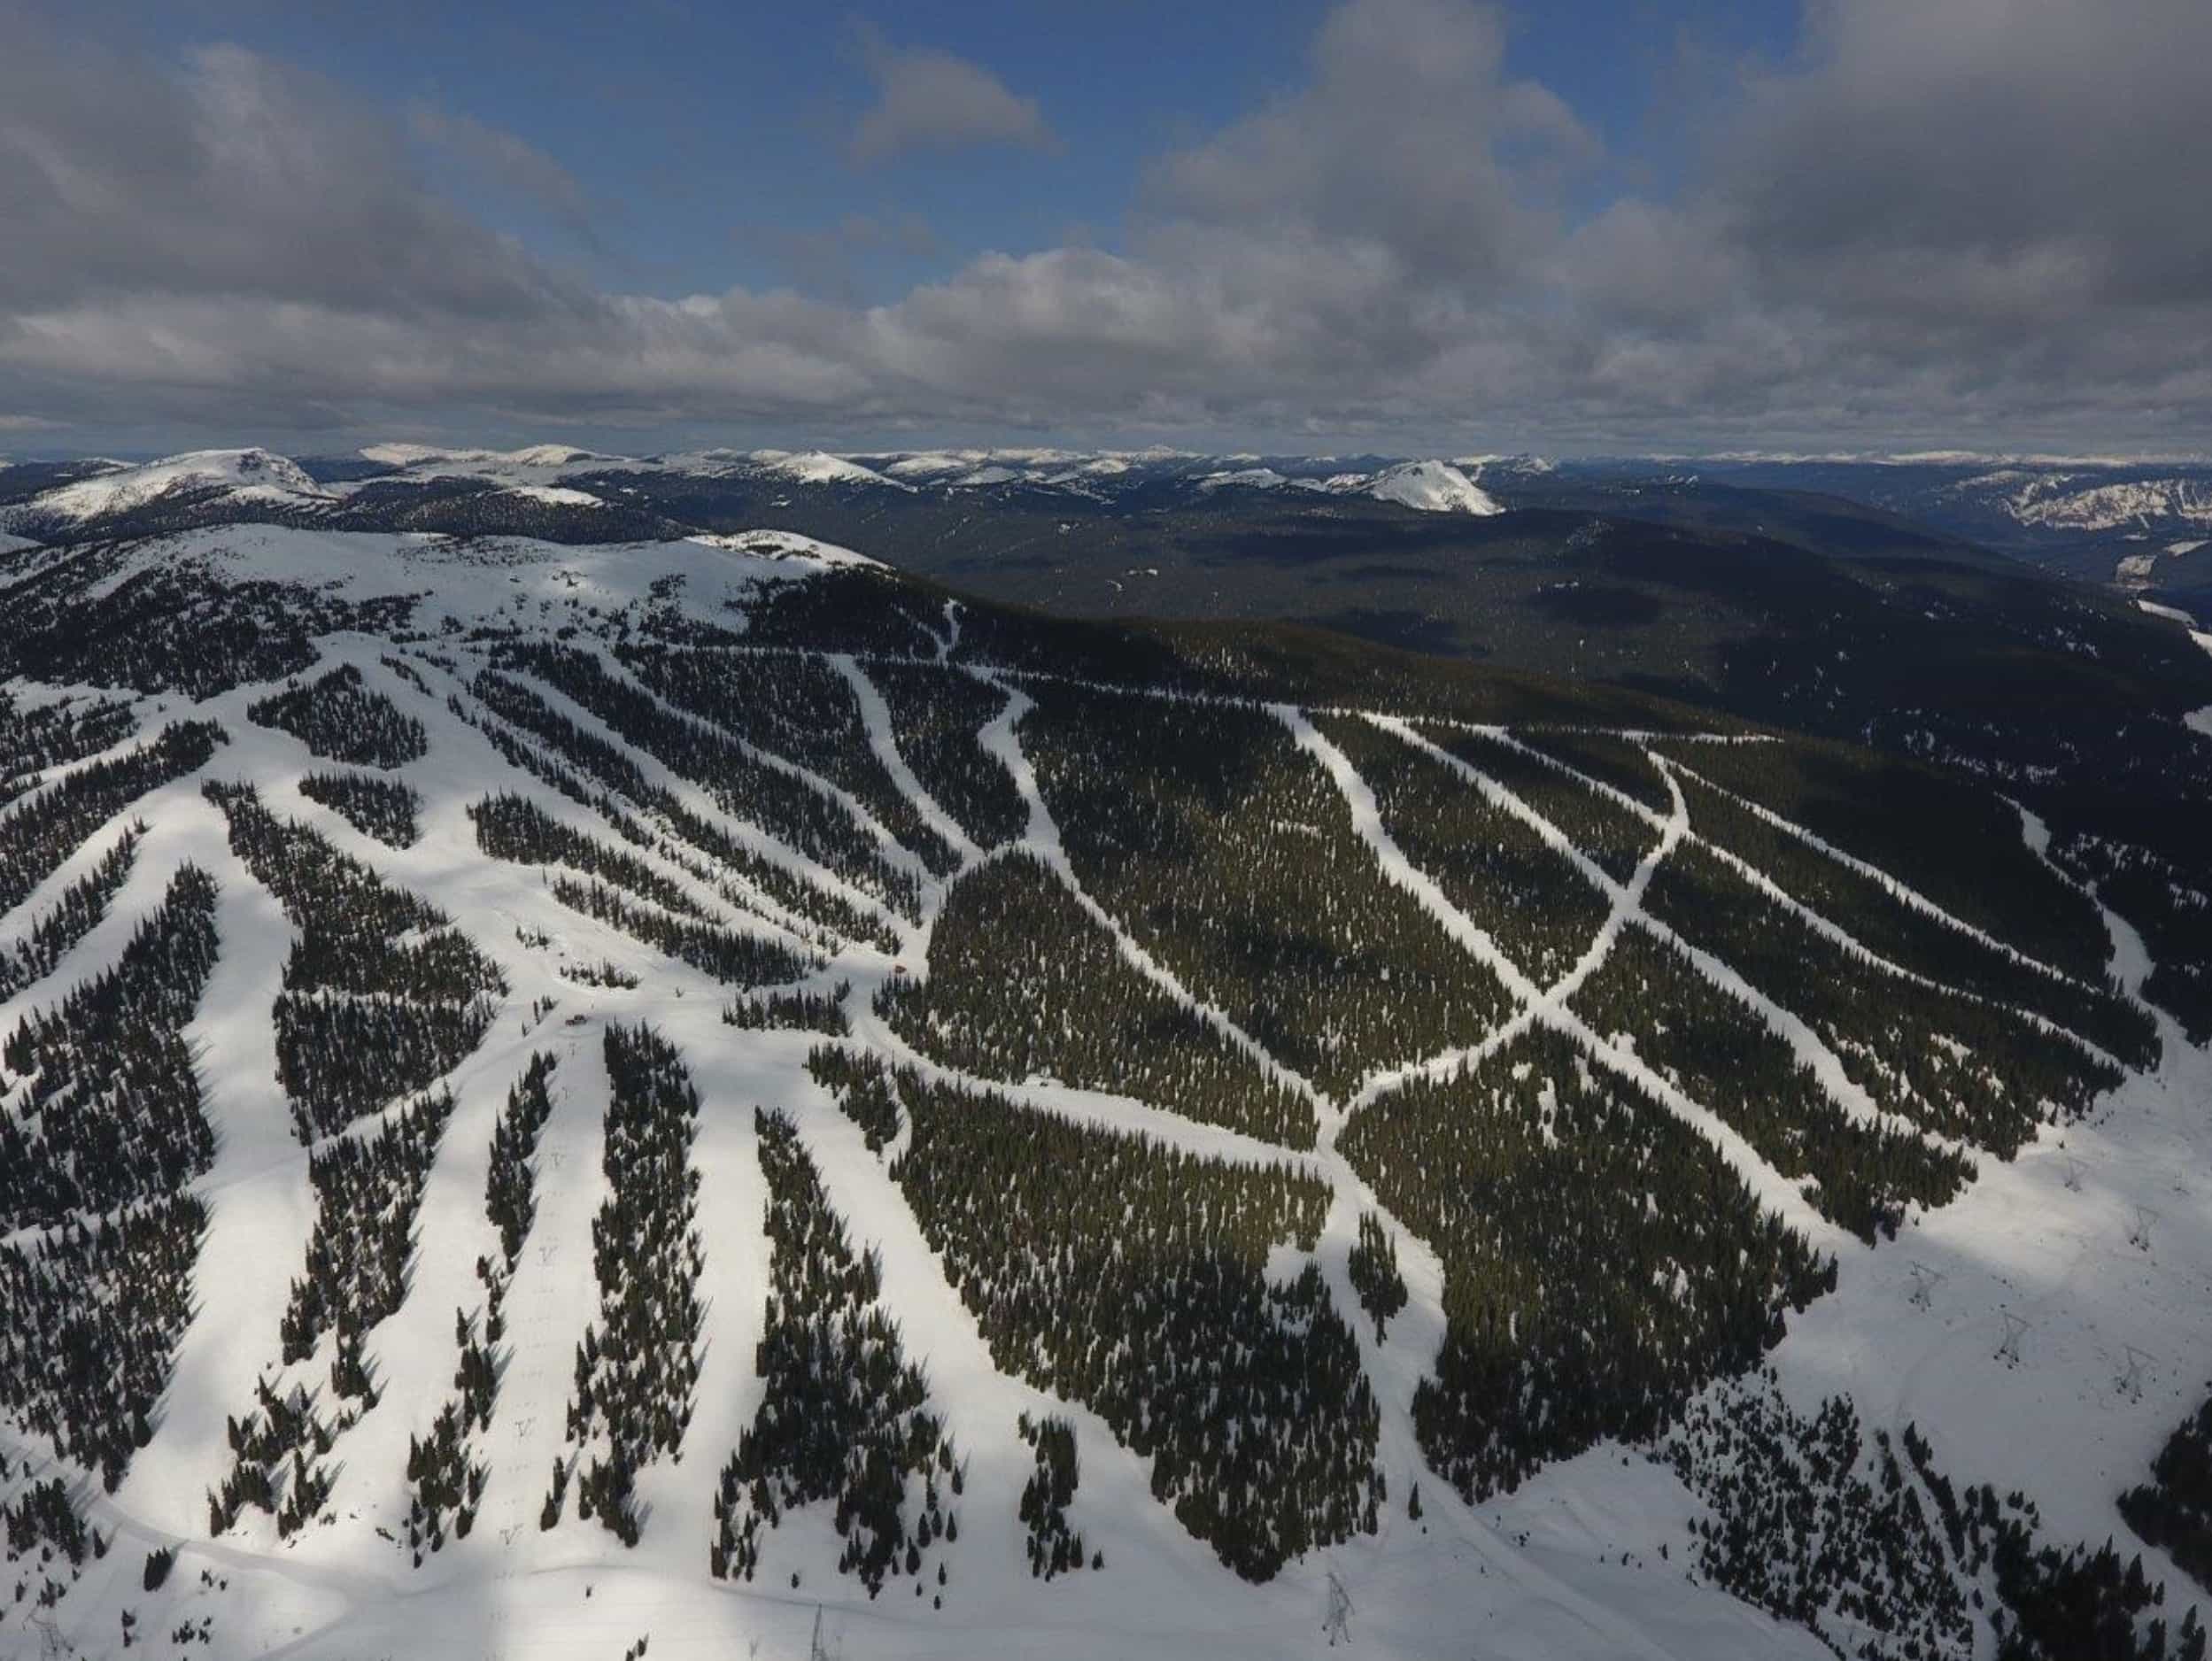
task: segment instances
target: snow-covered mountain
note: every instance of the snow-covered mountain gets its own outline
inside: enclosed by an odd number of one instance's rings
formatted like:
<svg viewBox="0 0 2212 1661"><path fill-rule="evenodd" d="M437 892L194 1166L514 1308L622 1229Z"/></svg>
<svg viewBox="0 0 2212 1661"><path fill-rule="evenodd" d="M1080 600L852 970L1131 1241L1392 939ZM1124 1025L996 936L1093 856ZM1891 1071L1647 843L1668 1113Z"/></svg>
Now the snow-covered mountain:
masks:
<svg viewBox="0 0 2212 1661"><path fill-rule="evenodd" d="M0 1503L17 1601L0 1600L0 1651L249 1656L1200 1655L1723 1657L2201 1655L2186 1456L2152 1466L2204 1392L2212 1059L2154 999L2160 964L2100 892L2140 898L2105 830L2050 825L1982 784L1621 692L1399 660L1292 659L1281 642L1112 630L953 599L843 549L775 531L597 545L353 531L285 521L0 553Z"/></svg>
<svg viewBox="0 0 2212 1661"><path fill-rule="evenodd" d="M711 450L629 459L543 445L513 452L445 451L407 444L365 447L362 456L419 477L553 475L641 471L731 478L756 474L808 484L967 490L1016 484L1082 494L1179 480L1203 491L1234 483L1256 488L1295 487L1339 494L1361 494L1432 512L1498 512L1496 503L1471 481L1489 464L1506 474L1540 475L1549 465L1532 458L1468 458L1461 464L1432 460L1388 464L1370 471L1344 471L1291 458L1287 474L1268 466L1227 467L1240 458L1210 458L1173 451L1092 452L1027 447L836 455L823 451Z"/></svg>
<svg viewBox="0 0 2212 1661"><path fill-rule="evenodd" d="M1236 489L1266 491L1303 491L1334 496L1362 496L1427 512L1492 515L1505 510L1456 465L1433 460L1396 463L1373 473L1348 472L1322 475L1288 475L1263 465L1224 468L1199 475L1195 483L1201 491Z"/></svg>
<svg viewBox="0 0 2212 1661"><path fill-rule="evenodd" d="M0 501L0 534L47 542L266 519L339 530L426 529L515 534L578 542L674 532L700 525L757 522L745 515L813 507L974 500L984 505L1134 513L1218 503L1224 485L1286 491L1294 498L1369 501L1433 514L1496 514L1506 506L1467 470L1440 460L1381 463L1354 468L1291 458L1249 467L1171 452L1087 452L1031 449L838 455L820 451L715 449L631 458L551 444L504 451L393 443L367 445L353 457L297 461L258 449L196 452L141 465L81 463L49 487ZM1541 476L1515 466L1502 474L1520 483ZM0 491L12 470L0 467Z"/></svg>
<svg viewBox="0 0 2212 1661"><path fill-rule="evenodd" d="M2090 531L2154 527L2174 521L2190 524L2212 524L2212 489L2200 481L2181 478L2143 479L2099 483L2077 475L2024 475L2016 469L2008 469L1961 483L1961 492L2000 487L2007 508L2021 523L2046 529Z"/></svg>
<svg viewBox="0 0 2212 1661"><path fill-rule="evenodd" d="M1487 515L1504 512L1500 505L1458 467L1441 460L1404 462L1384 469L1363 488L1380 500L1395 502L1427 512L1445 512Z"/></svg>
<svg viewBox="0 0 2212 1661"><path fill-rule="evenodd" d="M523 470L563 470L623 460L626 458L559 444L539 444L505 452L479 448L445 448L406 443L388 443L363 446L359 452L364 460L403 469L449 469L458 474L478 470L496 477Z"/></svg>
<svg viewBox="0 0 2212 1661"><path fill-rule="evenodd" d="M96 475L53 488L7 513L27 526L50 521L74 527L102 518L128 514L166 498L214 495L248 512L275 506L303 506L327 503L333 497L293 460L258 448L189 452L139 466L113 464Z"/></svg>
<svg viewBox="0 0 2212 1661"><path fill-rule="evenodd" d="M792 453L763 451L754 452L751 459L770 471L801 483L872 485L895 489L910 488L899 482L853 461L819 451Z"/></svg>

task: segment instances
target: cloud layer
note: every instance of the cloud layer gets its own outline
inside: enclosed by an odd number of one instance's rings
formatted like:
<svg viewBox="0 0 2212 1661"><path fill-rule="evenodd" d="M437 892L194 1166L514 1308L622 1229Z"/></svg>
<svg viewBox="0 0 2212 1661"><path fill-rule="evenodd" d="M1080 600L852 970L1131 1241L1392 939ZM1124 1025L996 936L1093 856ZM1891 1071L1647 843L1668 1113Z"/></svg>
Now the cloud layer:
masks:
<svg viewBox="0 0 2212 1661"><path fill-rule="evenodd" d="M856 162L871 164L915 150L955 150L984 143L1007 143L1048 151L1057 145L1035 99L1015 94L989 69L940 50L896 47L874 27L862 25L855 33L861 58L876 88L876 104L861 117L847 143L848 155Z"/></svg>
<svg viewBox="0 0 2212 1661"><path fill-rule="evenodd" d="M2212 433L2212 219L2194 207L2196 159L2212 152L2212 105L2196 81L2212 54L2212 9L2190 0L1819 0L1792 62L1747 66L1726 106L1700 112L1708 143L1679 195L1583 206L1602 146L1558 96L1505 70L1501 16L1466 0L1345 0L1317 32L1301 84L1208 137L1155 158L1117 245L986 254L886 305L854 305L849 283L673 297L603 293L549 267L438 194L422 162L425 144L551 215L583 222L584 195L553 158L462 114L373 109L296 68L231 47L165 64L27 30L12 37L0 77L0 414L13 421L343 429L405 416L693 430L740 423L864 436L907 427L1287 443L1682 449L1742 444L2208 447ZM879 99L848 140L856 160L973 142L1050 143L1040 111L973 64L863 36ZM834 266L839 249L793 246L793 275Z"/></svg>

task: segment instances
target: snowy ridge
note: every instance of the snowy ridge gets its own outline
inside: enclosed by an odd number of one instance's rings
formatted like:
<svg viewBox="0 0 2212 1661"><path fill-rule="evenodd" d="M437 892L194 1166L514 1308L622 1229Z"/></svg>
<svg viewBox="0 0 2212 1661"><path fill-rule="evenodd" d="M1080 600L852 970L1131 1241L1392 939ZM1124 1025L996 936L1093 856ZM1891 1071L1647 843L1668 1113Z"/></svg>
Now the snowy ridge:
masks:
<svg viewBox="0 0 2212 1661"><path fill-rule="evenodd" d="M821 452L789 452L770 450L753 452L750 459L768 471L805 483L870 484L901 490L911 488L899 480L849 460Z"/></svg>
<svg viewBox="0 0 2212 1661"><path fill-rule="evenodd" d="M1503 513L1505 509L1456 464L1434 460L1396 463L1373 474L1338 473L1323 476L1284 474L1267 465L1216 470L1196 477L1195 488L1204 493L1232 488L1264 491L1299 491L1338 496L1359 495L1421 511L1487 516Z"/></svg>
<svg viewBox="0 0 2212 1661"><path fill-rule="evenodd" d="M29 523L43 516L79 522L108 514L125 513L165 496L189 491L220 491L238 503L284 506L312 506L328 502L333 498L294 461L262 449L188 452L140 466L120 467L48 491L7 513Z"/></svg>
<svg viewBox="0 0 2212 1661"><path fill-rule="evenodd" d="M953 493L1042 493L1109 504L1131 492L1170 491L1201 501L1228 487L1321 498L1358 497L1426 512L1490 515L1505 510L1481 482L1486 472L1506 483L1540 477L1550 465L1528 457L1417 458L1349 470L1329 458L1206 456L1175 450L1106 451L1014 447L839 453L819 449L705 449L638 456L601 452L554 442L505 450L391 441L363 446L353 456L306 465L259 448L194 452L142 464L120 463L0 512L0 534L15 541L97 534L103 521L161 505L169 498L190 498L196 521L220 512L243 523L270 508L305 521L349 514L396 486L465 481L519 503L553 510L635 509L652 494L622 480L700 480L788 505L816 491L908 498ZM311 467L330 476L319 483Z"/></svg>
<svg viewBox="0 0 2212 1661"><path fill-rule="evenodd" d="M2091 531L2110 529L2131 523L2148 525L2170 520L2189 523L2212 523L2212 497L2208 497L2200 484L2183 479L2115 483L2069 491L2070 478L2061 476L2033 478L2007 499L2008 510L2020 522L2042 528Z"/></svg>

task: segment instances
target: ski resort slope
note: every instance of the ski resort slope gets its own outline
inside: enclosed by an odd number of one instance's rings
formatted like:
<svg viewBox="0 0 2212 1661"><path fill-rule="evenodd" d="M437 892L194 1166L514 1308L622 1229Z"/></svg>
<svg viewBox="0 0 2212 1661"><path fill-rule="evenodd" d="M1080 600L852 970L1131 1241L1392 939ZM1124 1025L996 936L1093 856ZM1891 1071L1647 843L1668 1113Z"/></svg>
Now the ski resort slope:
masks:
<svg viewBox="0 0 2212 1661"><path fill-rule="evenodd" d="M1472 1504L1427 1469L1413 1403L1447 1337L1446 1267L1339 1147L1348 1125L1415 1079L1446 1079L1539 1027L1656 1106L1837 1267L1763 1361L1798 1411L1848 1392L1869 1428L1927 1433L1955 1481L2027 1490L2059 1543L2128 1538L2115 1503L2200 1394L2212 1339L2212 1059L2156 1011L2158 1059L2009 1160L1982 1158L1959 1199L1908 1209L1899 1238L1873 1248L1836 1225L1713 1107L1582 1018L1573 1000L1628 934L1667 939L1646 897L1697 823L1664 765L1672 803L1631 878L1615 882L1522 796L1470 766L1458 780L1556 840L1568 879L1599 891L1606 918L1563 981L1543 985L1395 839L1371 783L1296 706L1269 716L1325 781L1375 875L1504 988L1507 1015L1487 1037L1383 1070L1338 1101L1170 961L1174 941L1090 892L1030 746L1053 678L964 659L957 610L931 606L908 650L749 645L769 605L808 583L875 576L861 556L769 533L605 549L328 535L257 526L167 539L139 554L222 586L267 580L343 599L417 595L409 629L323 635L309 681L344 669L422 729L422 754L389 771L418 794L417 838L394 847L301 788L341 766L252 712L283 680L135 697L142 737L178 718L215 721L228 738L205 766L134 801L144 843L105 917L0 1013L6 1031L111 962L188 862L215 877L220 956L187 1030L217 1151L189 1186L209 1217L154 1430L114 1490L9 1418L0 1428L16 1491L55 1475L109 1545L52 1603L0 1616L0 1655L120 1653L126 1611L156 1651L214 1657L610 1657L648 1638L653 1657L1279 1657L1341 1647L1373 1657L1818 1657L1816 1636L1732 1597L1692 1566L1707 1503L1638 1446L1605 1439ZM1327 1215L1310 1248L1279 1241L1268 1273L1286 1285L1311 1261L1351 1331L1378 1409L1374 1460L1389 1484L1373 1528L1291 1557L1271 1580L1241 1580L1153 1494L1154 1471L1096 1409L1005 1367L897 1175L914 1124L878 1152L808 1062L824 1033L729 1024L732 1001L840 989L849 1029L833 1047L1234 1170L1285 1167L1324 1184ZM277 1329L317 1230L317 1199L283 1085L271 1016L299 928L233 844L205 781L250 781L267 810L445 915L506 983L483 1039L440 1079L453 1104L420 1191L402 1303L367 1333L377 1396L336 1439L316 1518L287 1537L259 1510L213 1533L207 1509L261 1378L329 1399L334 1338L282 1366ZM894 1574L874 1596L839 1565L844 1544L824 1501L786 1510L750 1581L708 1572L720 1470L765 1408L772 1249L756 1108L785 1113L855 1248L878 1253L881 1300L965 1464L947 1581ZM1311 1145L1288 1147L1074 1079L978 1078L917 1048L878 1007L883 989L928 977L935 934L960 881L1018 853L1038 860L1137 980L1312 1110ZM582 1450L569 1433L578 1346L603 1297L594 1222L609 1201L607 1029L646 1026L675 1048L700 1101L685 1163L696 1177L703 1334L679 1449L637 1472L635 1547L575 1511L542 1526L548 1471ZM477 673L517 643L562 641L691 734L717 730L615 649L658 615L713 652L760 652L849 689L855 740L833 754L768 759L914 883L910 914L874 888L876 867L743 811L744 800L629 741L602 707L538 682L545 708L637 764L629 839L600 805L516 765L514 743L561 769L587 764L494 715ZM456 1318L480 1320L500 1233L485 1204L490 1147L515 1082L536 1055L554 1060L534 1154L536 1211L501 1297L496 1403L468 1445L486 1474L468 1537L410 1552L408 1454L456 1394ZM553 823L628 854L702 923L819 956L793 982L747 993L553 895L562 862L491 858L472 811L495 791L524 797ZM1022 829L994 841L902 745L891 677L927 668L1002 700L970 743L1020 805ZM1068 1515L1103 1566L1040 1580L1025 1557L1023 1415L1073 1425L1081 1478ZM1707 954L1697 971L1775 1031L1847 1116L1876 1114L1811 1029ZM1408 1297L1385 1334L1362 1314L1350 1264L1361 1216L1381 1216ZM115 835L111 823L0 919L0 943L14 943ZM750 876L717 864L673 830L676 810L762 861ZM2149 962L2133 931L2107 910L2114 970L2137 1000ZM2144 1552L2176 1625L2198 1590L2158 1552ZM1971 931L1899 877L1878 872L1922 918ZM1382 710L1375 729L1419 756L1435 745ZM887 934L824 934L832 900ZM17 683L21 708L99 689ZM896 824L926 826L950 861L901 845ZM400 1112L395 1101L337 1133L365 1140ZM159 1589L141 1583L148 1551L176 1552ZM28 1081L0 1075L0 1111L20 1112Z"/></svg>

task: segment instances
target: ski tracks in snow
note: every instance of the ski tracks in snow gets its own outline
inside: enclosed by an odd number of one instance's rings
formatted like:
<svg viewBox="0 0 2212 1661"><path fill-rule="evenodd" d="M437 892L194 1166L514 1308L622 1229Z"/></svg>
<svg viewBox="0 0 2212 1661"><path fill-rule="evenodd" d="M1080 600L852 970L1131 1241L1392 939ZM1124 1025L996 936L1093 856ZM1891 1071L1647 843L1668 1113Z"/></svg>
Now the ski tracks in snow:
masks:
<svg viewBox="0 0 2212 1661"><path fill-rule="evenodd" d="M926 824L948 844L963 867L980 858L980 851L955 820L924 789L897 747L888 708L881 694L852 654L831 654L826 661L847 681L858 702L872 752L900 791Z"/></svg>

